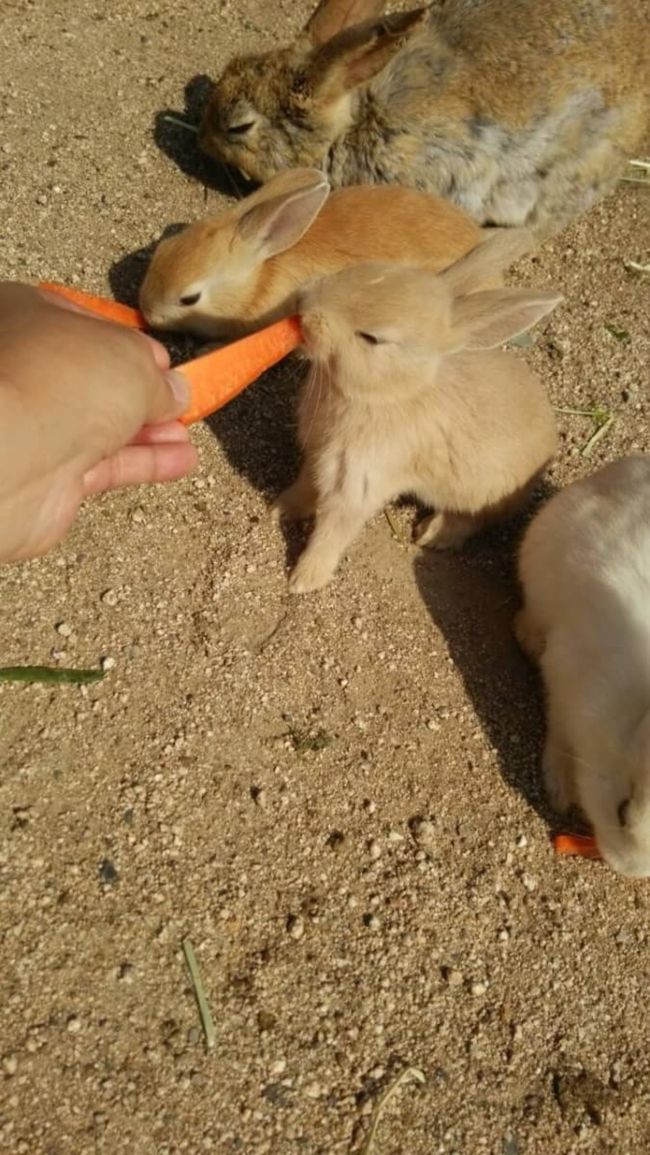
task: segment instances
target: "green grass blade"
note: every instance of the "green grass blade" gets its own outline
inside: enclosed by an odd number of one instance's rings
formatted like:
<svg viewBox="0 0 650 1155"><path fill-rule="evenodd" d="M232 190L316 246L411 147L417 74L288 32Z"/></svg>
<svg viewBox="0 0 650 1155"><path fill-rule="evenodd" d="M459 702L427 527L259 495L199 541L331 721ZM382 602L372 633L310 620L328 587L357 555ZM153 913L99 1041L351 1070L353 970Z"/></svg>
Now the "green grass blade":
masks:
<svg viewBox="0 0 650 1155"><path fill-rule="evenodd" d="M188 938L181 943L192 982L201 1020L207 1049L211 1049L215 1046L216 1033L215 1028L192 943Z"/></svg>
<svg viewBox="0 0 650 1155"><path fill-rule="evenodd" d="M100 669L75 669L59 667L33 666L10 666L8 667L0 667L0 682L18 682L30 684L37 683L48 684L86 684L100 681L105 675L105 671Z"/></svg>

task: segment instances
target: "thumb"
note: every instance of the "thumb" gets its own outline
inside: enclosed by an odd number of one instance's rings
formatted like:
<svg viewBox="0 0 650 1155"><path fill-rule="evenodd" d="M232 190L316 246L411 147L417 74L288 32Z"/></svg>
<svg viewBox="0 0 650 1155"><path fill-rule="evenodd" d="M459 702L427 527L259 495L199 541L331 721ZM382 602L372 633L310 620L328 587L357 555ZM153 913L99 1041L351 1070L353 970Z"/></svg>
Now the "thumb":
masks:
<svg viewBox="0 0 650 1155"><path fill-rule="evenodd" d="M163 372L162 376L168 387L169 392L166 398L154 399L153 407L154 411L148 414L148 422L159 422L179 417L183 415L189 407L191 395L190 383L183 373L177 370L168 370ZM158 412L158 400L163 410Z"/></svg>

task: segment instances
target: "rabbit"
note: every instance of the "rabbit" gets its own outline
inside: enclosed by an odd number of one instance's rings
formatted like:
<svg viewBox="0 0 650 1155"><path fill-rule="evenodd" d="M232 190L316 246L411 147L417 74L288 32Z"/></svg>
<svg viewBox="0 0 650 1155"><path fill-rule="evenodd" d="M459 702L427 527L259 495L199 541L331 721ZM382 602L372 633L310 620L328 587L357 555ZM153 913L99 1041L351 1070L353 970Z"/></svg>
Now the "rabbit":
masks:
<svg viewBox="0 0 650 1155"><path fill-rule="evenodd" d="M650 877L650 455L638 455L618 460L557 493L531 522L520 548L519 573L524 593L524 607L514 623L521 646L540 664L547 697L548 731L543 760L545 782L552 804L562 812L577 803L591 823L601 855L617 872L634 877Z"/></svg>
<svg viewBox="0 0 650 1155"><path fill-rule="evenodd" d="M309 280L363 260L427 261L434 270L446 267L477 244L484 236L476 224L460 209L446 201L415 190L388 186L344 188L330 195L328 182L321 172L305 169L280 173L251 196L217 216L210 217L159 243L140 290L140 306L148 322L156 328L189 330L201 336L217 338L237 336L278 319L294 310L296 293Z"/></svg>
<svg viewBox="0 0 650 1155"><path fill-rule="evenodd" d="M515 510L557 449L555 418L543 388L521 360L496 349L508 338L524 331L561 301L557 293L518 289L472 291L490 275L503 268L531 242L524 230L502 230L438 275L424 268L373 263L347 268L304 289L299 302L305 352L313 363L299 403L298 435L304 457L298 480L280 496L273 514L297 520L315 515L313 533L290 578L290 589L298 594L318 589L329 583L344 552L370 517L396 496L410 492L435 511L416 528L416 541L438 549L455 548L488 523Z"/></svg>
<svg viewBox="0 0 650 1155"><path fill-rule="evenodd" d="M376 0L322 0L298 39L286 49L235 57L225 68L203 110L198 143L204 152L260 182L287 166L306 165L322 169L334 187L359 183L408 184L452 200L482 225L526 226L540 238L552 235L589 208L616 183L626 160L638 148L648 122L649 62L648 0L445 0L406 12L382 16L385 4Z"/></svg>

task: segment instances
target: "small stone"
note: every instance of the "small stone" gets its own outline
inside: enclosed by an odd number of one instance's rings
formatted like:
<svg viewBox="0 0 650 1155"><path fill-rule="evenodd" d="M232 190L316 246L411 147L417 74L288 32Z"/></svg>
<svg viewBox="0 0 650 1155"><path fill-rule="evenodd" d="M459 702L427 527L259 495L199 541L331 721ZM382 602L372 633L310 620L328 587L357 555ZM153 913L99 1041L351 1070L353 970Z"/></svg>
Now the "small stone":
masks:
<svg viewBox="0 0 650 1155"><path fill-rule="evenodd" d="M345 834L339 830L334 830L327 837L326 843L330 850L335 852L339 850L345 841Z"/></svg>
<svg viewBox="0 0 650 1155"><path fill-rule="evenodd" d="M381 923L379 918L374 914L369 914L364 916L364 923L366 927L370 930L374 932L378 931L381 927Z"/></svg>
<svg viewBox="0 0 650 1155"><path fill-rule="evenodd" d="M537 879L530 875L524 874L522 877L522 882L525 888L530 892L536 891L538 884Z"/></svg>
<svg viewBox="0 0 650 1155"><path fill-rule="evenodd" d="M100 663L102 670L107 671L115 668L116 664L116 659L111 656L103 656Z"/></svg>
<svg viewBox="0 0 650 1155"><path fill-rule="evenodd" d="M360 616L355 616L352 620L352 624L354 628L358 630L362 627L363 621Z"/></svg>
<svg viewBox="0 0 650 1155"><path fill-rule="evenodd" d="M141 506L137 506L133 511L131 515L131 519L134 523L139 524L143 524L146 519L145 511Z"/></svg>
<svg viewBox="0 0 650 1155"><path fill-rule="evenodd" d="M450 968L445 971L444 976L449 987L458 988L464 983L464 977L462 972L454 968Z"/></svg>
<svg viewBox="0 0 650 1155"><path fill-rule="evenodd" d="M72 628L69 624L64 621L57 624L55 628L59 635L65 638L71 637L72 633Z"/></svg>
<svg viewBox="0 0 650 1155"><path fill-rule="evenodd" d="M377 840L374 839L369 842L368 846L368 850L370 858L375 861L381 857L381 847Z"/></svg>
<svg viewBox="0 0 650 1155"><path fill-rule="evenodd" d="M287 1064L285 1059L279 1059L272 1063L269 1069L270 1076L275 1077L282 1075L285 1072Z"/></svg>
<svg viewBox="0 0 650 1155"><path fill-rule="evenodd" d="M516 844L519 849L522 849L528 846L528 840L526 834L521 834L517 839Z"/></svg>
<svg viewBox="0 0 650 1155"><path fill-rule="evenodd" d="M104 859L101 863L99 869L100 880L105 884L109 886L115 884L118 880L119 875L117 870L113 863L108 859Z"/></svg>
<svg viewBox="0 0 650 1155"><path fill-rule="evenodd" d="M303 919L299 916L290 915L287 920L287 928L288 932L292 938L299 940L304 934L305 927Z"/></svg>
<svg viewBox="0 0 650 1155"><path fill-rule="evenodd" d="M277 1017L273 1014L264 1010L260 1010L257 1015L257 1022L260 1032L267 1032L274 1029L277 1023Z"/></svg>
<svg viewBox="0 0 650 1155"><path fill-rule="evenodd" d="M370 1076L373 1080L378 1081L383 1078L385 1073L385 1069L381 1066L377 1066L370 1071Z"/></svg>
<svg viewBox="0 0 650 1155"><path fill-rule="evenodd" d="M3 1067L6 1074L11 1077L16 1074L18 1063L17 1058L15 1054L9 1054L3 1058Z"/></svg>
<svg viewBox="0 0 650 1155"><path fill-rule="evenodd" d="M108 589L101 594L101 601L108 606L113 607L117 605L119 599L117 592L113 589Z"/></svg>
<svg viewBox="0 0 650 1155"><path fill-rule="evenodd" d="M304 1094L308 1097L315 1100L321 1097L322 1093L321 1085L317 1081L313 1081L304 1087Z"/></svg>
<svg viewBox="0 0 650 1155"><path fill-rule="evenodd" d="M387 839L389 843L394 844L398 844L404 841L404 835L396 830L392 829L387 832Z"/></svg>
<svg viewBox="0 0 650 1155"><path fill-rule="evenodd" d="M487 984L481 981L472 983L470 988L471 994L475 997L480 997L486 994L487 990Z"/></svg>
<svg viewBox="0 0 650 1155"><path fill-rule="evenodd" d="M198 1027L193 1027L188 1030L187 1038L190 1045L195 1045L199 1042L201 1037L201 1033Z"/></svg>
<svg viewBox="0 0 650 1155"><path fill-rule="evenodd" d="M79 1019L76 1015L71 1015L68 1019L66 1024L66 1028L69 1033L74 1034L78 1033L81 1029L81 1023Z"/></svg>
<svg viewBox="0 0 650 1155"><path fill-rule="evenodd" d="M434 825L429 819L421 818L414 818L410 823L411 832L417 844L425 850L434 850L436 843L436 833Z"/></svg>

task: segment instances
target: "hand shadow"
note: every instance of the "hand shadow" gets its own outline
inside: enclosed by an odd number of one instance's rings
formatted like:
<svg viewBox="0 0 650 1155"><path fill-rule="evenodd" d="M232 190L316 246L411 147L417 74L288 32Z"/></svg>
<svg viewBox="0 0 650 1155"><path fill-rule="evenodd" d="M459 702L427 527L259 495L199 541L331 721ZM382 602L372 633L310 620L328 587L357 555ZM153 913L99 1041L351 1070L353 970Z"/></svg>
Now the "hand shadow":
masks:
<svg viewBox="0 0 650 1155"><path fill-rule="evenodd" d="M202 110L213 87L212 81L206 75L197 75L189 81L184 90L185 110L163 109L156 114L153 134L156 145L188 176L229 198L241 199L257 186L246 180L235 170L226 165L206 156L198 147L197 132Z"/></svg>
<svg viewBox="0 0 650 1155"><path fill-rule="evenodd" d="M433 621L444 637L451 657L463 680L466 691L482 727L497 755L501 772L508 784L518 791L549 825L556 826L557 819L545 796L540 765L545 725L541 682L537 670L521 651L514 636L513 619L522 601L516 577L516 549L530 515L529 511L514 522L494 529L469 542L460 552L440 552L424 549L415 562L416 582Z"/></svg>

